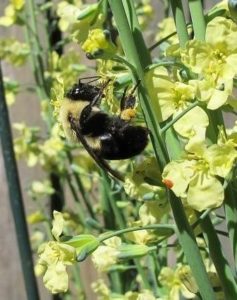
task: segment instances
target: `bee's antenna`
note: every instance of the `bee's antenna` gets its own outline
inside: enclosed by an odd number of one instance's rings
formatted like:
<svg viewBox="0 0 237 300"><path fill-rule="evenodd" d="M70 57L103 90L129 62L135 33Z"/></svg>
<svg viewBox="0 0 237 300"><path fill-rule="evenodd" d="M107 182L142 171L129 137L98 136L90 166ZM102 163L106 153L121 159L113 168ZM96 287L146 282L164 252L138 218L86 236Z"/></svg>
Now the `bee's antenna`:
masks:
<svg viewBox="0 0 237 300"><path fill-rule="evenodd" d="M80 77L78 83L80 84L82 80L86 80L91 79L93 80L86 82L89 84L98 80L102 77L100 76L96 75L98 76L92 76L81 78Z"/></svg>

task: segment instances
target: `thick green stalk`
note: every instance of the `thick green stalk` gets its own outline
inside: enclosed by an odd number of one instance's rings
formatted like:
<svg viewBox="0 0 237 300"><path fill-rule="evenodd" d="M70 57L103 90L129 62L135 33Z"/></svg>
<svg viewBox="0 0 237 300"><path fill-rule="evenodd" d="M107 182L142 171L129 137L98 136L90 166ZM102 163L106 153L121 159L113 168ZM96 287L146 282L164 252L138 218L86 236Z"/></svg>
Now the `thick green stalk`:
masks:
<svg viewBox="0 0 237 300"><path fill-rule="evenodd" d="M204 234L205 239L208 245L210 255L215 266L218 275L220 279L223 290L225 295L225 299L237 299L237 287L236 282L233 275L230 267L224 255L222 250L222 246L219 240L216 232L211 221L209 216L208 216L202 220L201 227L203 228Z"/></svg>
<svg viewBox="0 0 237 300"><path fill-rule="evenodd" d="M142 64L137 53L146 53L147 49L141 46L145 44L138 41L140 40L135 40L135 35L138 36L138 32L142 32L139 27L132 31L130 27L131 22L128 22L126 14L121 0L111 0L109 1L120 36L120 40L124 50L127 59L135 68L138 74L132 74L135 76L137 75L141 81L140 96L141 104L148 126L152 133L152 141L156 156L158 161L163 168L168 161L167 150L165 146L164 141L161 136L160 127L153 109L151 101L147 96L144 86L144 69L151 62L147 60L145 65ZM178 228L179 234L178 232L180 242L184 250L184 252L191 267L203 298L209 300L216 298L212 289L198 248L192 231L186 217L180 200L170 196L170 200L174 216ZM134 13L130 13L129 15L134 17ZM184 35L187 39L188 35ZM185 31L186 29L186 23L185 25Z"/></svg>
<svg viewBox="0 0 237 300"><path fill-rule="evenodd" d="M36 280L35 278L34 271L31 249L30 244L25 216L23 201L21 190L20 183L16 161L14 152L13 147L12 136L11 132L10 123L6 102L4 90L2 72L0 63L0 135L6 175L10 200L11 208L13 216L15 227L20 257L27 297L28 300L38 300L39 298Z"/></svg>
<svg viewBox="0 0 237 300"><path fill-rule="evenodd" d="M201 0L189 0L189 4L190 12L192 20L193 27L195 38L195 39L203 41L205 40L205 36L206 24Z"/></svg>
<svg viewBox="0 0 237 300"><path fill-rule="evenodd" d="M39 35L37 29L37 22L35 13L36 11L35 2L32 0L26 0L25 11L25 21L27 24L25 25L26 29L27 41L31 49L31 57L33 69L34 74L36 82L40 89L39 93L42 98L40 99L42 100L48 97L48 90L44 77L44 70L42 54L42 48L39 41Z"/></svg>
<svg viewBox="0 0 237 300"><path fill-rule="evenodd" d="M234 193L233 186L232 184L229 184L225 191L225 201L224 205L227 225L229 237L231 243L231 247L232 249L235 262L235 272L236 274L237 266L237 229L236 231L237 225L237 208L236 197L236 193Z"/></svg>
<svg viewBox="0 0 237 300"><path fill-rule="evenodd" d="M178 232L178 237L188 263L190 266L193 274L198 285L200 294L201 294L203 299L207 300L216 299L210 283L209 277L208 276L203 262L200 253L199 249L196 243L195 237L192 230L189 225L183 209L182 204L179 198L177 198L174 194L170 192L169 197L175 221L177 226Z"/></svg>
<svg viewBox="0 0 237 300"><path fill-rule="evenodd" d="M172 0L170 1L176 27L180 45L183 48L188 40L189 38L188 34L187 27L183 10L182 1L180 0Z"/></svg>
<svg viewBox="0 0 237 300"><path fill-rule="evenodd" d="M125 234L129 232L137 231L142 230L149 230L149 229L158 231L158 233L157 234L161 236L163 235L168 236L172 235L175 231L174 225L170 224L151 224L153 225L139 226L131 227L123 229L105 234L99 238L100 243L101 243L106 240L113 237Z"/></svg>
<svg viewBox="0 0 237 300"><path fill-rule="evenodd" d="M154 111L150 105L148 95L144 87L144 70L151 62L148 51L144 45L144 41L137 40L138 35L141 39L142 38L139 27L131 29L129 24L133 24L133 26L137 26L137 22L130 23L128 22L126 13L121 0L110 0L109 2L115 19L120 36L120 38L127 60L136 69L136 74L132 73L135 83L139 79L141 83L138 88L139 92L139 96L146 121L151 132L151 138L156 156L162 168L166 163L168 159L167 152L166 148L162 140L160 132L160 127L155 115ZM141 62L140 58L143 54L145 59L144 58ZM128 14L134 16L134 13ZM136 35L136 41L134 40ZM129 3L132 1L128 1Z"/></svg>
<svg viewBox="0 0 237 300"><path fill-rule="evenodd" d="M103 182L104 194L110 206L114 216L115 216L115 220L114 220L117 227L121 229L125 227L126 225L126 224L121 211L118 207L116 203L116 200L111 191L110 185L111 181L107 174L103 171L102 170Z"/></svg>
<svg viewBox="0 0 237 300"><path fill-rule="evenodd" d="M66 176L67 181L72 194L77 206L78 206L78 214L80 221L83 226L88 227L87 222L86 224L85 218L86 214L84 209L80 202L80 200L78 196L76 186L75 188L75 183L72 181L70 176Z"/></svg>
<svg viewBox="0 0 237 300"><path fill-rule="evenodd" d="M148 280L147 275L142 265L141 264L139 259L137 258L133 259L133 260L138 271L140 276L141 276L142 286L143 284L143 289L151 290L151 286Z"/></svg>
<svg viewBox="0 0 237 300"><path fill-rule="evenodd" d="M93 210L92 205L90 202L90 199L88 193L86 192L84 187L81 181L81 179L77 172L76 173L73 169L72 171L73 175L77 184L79 192L80 192L82 199L91 217L95 220L97 220L96 216ZM69 150L67 153L68 159L71 165L73 164L73 157L70 152Z"/></svg>

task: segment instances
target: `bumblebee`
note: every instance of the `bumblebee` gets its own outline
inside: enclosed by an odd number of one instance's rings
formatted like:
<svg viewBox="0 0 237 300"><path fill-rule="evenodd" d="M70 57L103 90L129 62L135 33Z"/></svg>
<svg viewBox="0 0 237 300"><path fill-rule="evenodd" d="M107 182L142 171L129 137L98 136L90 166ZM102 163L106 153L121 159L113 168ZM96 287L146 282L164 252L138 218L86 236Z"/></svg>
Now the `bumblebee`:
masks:
<svg viewBox="0 0 237 300"><path fill-rule="evenodd" d="M118 116L108 114L100 109L100 104L104 94L105 87L108 85L109 81L101 86L93 85L90 82L84 83L80 80L66 93L66 97L61 107L60 117L66 137L72 142L76 142L79 140L99 165L107 169L111 174L111 169L104 160L118 160L127 159L137 155L144 150L148 142L148 135L149 131L146 127L131 125L129 116L126 119L124 112L132 111L135 105L136 101L134 93L136 86L130 95L126 95L126 88L120 102L120 115Z"/></svg>

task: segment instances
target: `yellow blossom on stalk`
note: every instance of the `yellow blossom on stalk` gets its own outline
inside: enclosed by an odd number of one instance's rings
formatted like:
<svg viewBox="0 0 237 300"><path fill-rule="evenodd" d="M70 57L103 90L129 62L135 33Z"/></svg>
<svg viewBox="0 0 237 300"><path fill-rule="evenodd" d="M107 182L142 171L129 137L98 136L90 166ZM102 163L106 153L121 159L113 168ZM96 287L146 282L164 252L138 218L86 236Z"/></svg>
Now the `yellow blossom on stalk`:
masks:
<svg viewBox="0 0 237 300"><path fill-rule="evenodd" d="M49 68L48 72L44 72L46 77L50 77L53 82L53 86L55 81L59 81L60 77L63 82L64 86L68 87L68 88L78 81L78 76L79 78L80 74L86 70L86 66L82 64L80 64L81 59L80 54L76 51L72 49L68 49L66 53L60 56L55 52L53 51L49 56Z"/></svg>
<svg viewBox="0 0 237 300"><path fill-rule="evenodd" d="M59 20L59 26L61 30L62 31L64 32L65 31L71 26L77 22L77 19L81 11L79 7L81 6L79 5L75 5L71 4L66 1L61 1L58 3L57 10L57 14L60 19Z"/></svg>
<svg viewBox="0 0 237 300"><path fill-rule="evenodd" d="M208 23L206 31L206 42L195 40L189 41L186 45L185 49L181 53L181 59L193 72L198 74L201 73L205 75L215 76L221 77L227 79L232 79L237 72L237 46L235 42L237 35L237 24L232 21L231 19L227 19L223 17L217 17Z"/></svg>
<svg viewBox="0 0 237 300"><path fill-rule="evenodd" d="M45 221L46 219L45 215L42 212L38 210L34 212L27 216L27 222L30 224L35 224Z"/></svg>
<svg viewBox="0 0 237 300"><path fill-rule="evenodd" d="M174 118L179 115L193 103L195 98L196 90L196 86L177 81L176 82L172 81L168 72L166 68L162 67L158 67L150 70L146 75L146 81L151 101L153 101L153 106L156 111L156 114L160 122L164 121L171 117ZM204 110L197 106L188 111L185 115L175 122L174 129L181 135L186 138L196 138L201 135L205 137L205 130L209 123L208 117Z"/></svg>
<svg viewBox="0 0 237 300"><path fill-rule="evenodd" d="M175 26L174 19L171 17L166 17L168 18L164 18L161 22L158 23L158 32L155 38L156 41L158 41L170 35L171 33L176 32L176 28ZM177 44L178 42L177 34L173 35L173 36L166 40L166 43L170 45L171 44Z"/></svg>
<svg viewBox="0 0 237 300"><path fill-rule="evenodd" d="M143 226L151 224L156 224L160 223L162 217L170 211L168 203L169 202L159 203L159 201L154 200L156 201L146 201L139 209L139 217L141 221Z"/></svg>
<svg viewBox="0 0 237 300"><path fill-rule="evenodd" d="M159 280L161 284L165 289L167 297L166 299L169 300L179 300L180 298L180 292L186 300L187 299L191 299L195 297L195 293L197 292L197 286L191 273L191 270L189 266L185 265L178 264L177 268L174 270L169 267L163 267L160 272L158 280Z"/></svg>
<svg viewBox="0 0 237 300"><path fill-rule="evenodd" d="M156 300L156 298L152 293L150 290L143 290L140 292L132 292L130 291L125 293L124 298L120 299L123 300L121 299L128 300Z"/></svg>
<svg viewBox="0 0 237 300"><path fill-rule="evenodd" d="M39 161L41 165L42 166L46 169L55 168L59 171L63 171L65 167L64 162L63 163L65 156L64 146L64 142L61 138L60 135L62 131L58 123L56 123L53 127L51 131L51 136L41 144L39 146L40 150Z"/></svg>
<svg viewBox="0 0 237 300"><path fill-rule="evenodd" d="M33 181L30 188L28 192L31 197L35 199L45 197L54 193L55 192L52 186L50 181L49 180L46 180L42 181Z"/></svg>
<svg viewBox="0 0 237 300"><path fill-rule="evenodd" d="M0 25L8 27L14 24L22 24L22 22L19 18L19 11L20 13L23 9L25 2L25 0L10 0L11 4L8 5L5 9L4 14L5 12L4 16L0 17Z"/></svg>
<svg viewBox="0 0 237 300"><path fill-rule="evenodd" d="M54 219L53 224L52 233L56 241L52 241L43 244L39 247L38 252L39 258L37 263L35 267L35 271L37 276L43 276L43 281L46 288L50 290L53 294L55 293L66 292L68 288L68 275L66 271L66 266L74 264L76 261L76 252L75 248L65 243L60 242L59 238L62 233L63 229L64 222L61 213L54 211Z"/></svg>
<svg viewBox="0 0 237 300"><path fill-rule="evenodd" d="M172 182L171 188L176 195L182 199L184 205L196 210L201 211L210 208L215 208L221 205L224 199L224 188L218 177L226 178L230 172L237 157L237 152L232 141L219 139L217 144L212 145L208 147L203 143L192 144L187 150L186 159L174 161L170 162L164 169L163 175L164 183L167 181Z"/></svg>
<svg viewBox="0 0 237 300"><path fill-rule="evenodd" d="M53 108L53 113L56 118L59 119L59 114L62 102L64 100L65 90L64 80L59 76L58 76L54 82L53 86L51 90L51 100L50 102Z"/></svg>
<svg viewBox="0 0 237 300"><path fill-rule="evenodd" d="M237 46L235 42L237 38L237 24L230 19L222 17L216 17L208 23L206 31L206 40L205 41L194 40L188 41L184 49L181 49L181 61L195 73L198 75L198 79L192 80L190 83L196 86L198 100L206 102L209 109L216 109L225 104L232 92L233 86L233 79L237 71Z"/></svg>
<svg viewBox="0 0 237 300"><path fill-rule="evenodd" d="M167 120L171 116L178 110L182 110L188 107L193 101L195 97L195 89L193 86L180 82L173 82L170 77L166 68L162 67L154 68L147 72L146 77L146 82L149 92L151 98L154 103L153 105L156 110L156 114L160 122Z"/></svg>
<svg viewBox="0 0 237 300"><path fill-rule="evenodd" d="M139 201L146 200L157 200L161 205L167 202L165 194L165 190L161 187L156 185L161 182L161 174L155 158L153 157L145 160L141 163L135 166L135 167L131 174L129 174L126 177L124 187L125 191L130 197L134 198Z"/></svg>
<svg viewBox="0 0 237 300"><path fill-rule="evenodd" d="M136 8L136 12L138 19L139 24L143 30L152 19L153 11L152 4L151 6L150 0L143 0L138 2L141 2L137 4Z"/></svg>
<svg viewBox="0 0 237 300"><path fill-rule="evenodd" d="M55 136L51 137L47 140L41 145L40 144L40 149L44 155L48 157L48 158L52 158L58 155L59 152L63 149L64 145L64 144L61 138L59 137L53 137Z"/></svg>
<svg viewBox="0 0 237 300"><path fill-rule="evenodd" d="M92 260L96 268L101 272L105 272L114 265L120 260L129 259L136 257L140 257L145 255L149 252L149 248L145 245L128 244L122 243L121 239L118 237L113 237L104 241L105 245L101 245L93 252L92 256Z"/></svg>
<svg viewBox="0 0 237 300"><path fill-rule="evenodd" d="M159 238L163 238L157 235L155 230L150 230L144 229L142 230L129 232L125 234L126 238L131 241L139 245L144 245L156 243ZM142 221L140 220L138 221L133 222L128 226L143 226Z"/></svg>
<svg viewBox="0 0 237 300"><path fill-rule="evenodd" d="M98 300L110 300L110 293L111 293L109 289L106 285L103 279L98 279L98 280L92 283L91 286L92 290L96 293L97 297Z"/></svg>
<svg viewBox="0 0 237 300"><path fill-rule="evenodd" d="M0 39L0 59L7 61L7 62L12 64L15 66L19 66L23 65L26 61L30 52L29 46L27 44L23 43L20 42L15 39L11 38L6 38L4 39Z"/></svg>
<svg viewBox="0 0 237 300"><path fill-rule="evenodd" d="M114 237L109 239L104 242L105 245L100 246L93 252L92 256L92 260L94 264L98 271L103 272L105 272L112 266L117 262L119 253L118 247L123 243L119 237Z"/></svg>
<svg viewBox="0 0 237 300"><path fill-rule="evenodd" d="M36 165L38 161L39 155L40 149L39 151L38 138L39 128L29 127L28 127L23 123L13 123L13 128L17 130L19 134L19 136L14 139L14 149L18 159L23 158L23 156L26 160L29 167L32 167Z"/></svg>
<svg viewBox="0 0 237 300"><path fill-rule="evenodd" d="M115 54L116 48L114 44L109 40L109 36L101 29L98 28L90 30L89 31L88 37L82 45L82 48L86 53L89 58L92 57L92 58L97 57L109 57Z"/></svg>
<svg viewBox="0 0 237 300"><path fill-rule="evenodd" d="M100 7L99 3L91 4L87 6L76 5L70 4L65 1L61 1L58 5L57 14L59 17L59 26L62 31L68 31L72 40L80 44L85 41L88 35L89 29L101 26L103 22L104 18L100 11Z"/></svg>
<svg viewBox="0 0 237 300"><path fill-rule="evenodd" d="M39 230L36 230L32 233L34 234L31 234L30 238L31 246L34 252L37 252L37 250L42 243L43 243L45 236L43 232Z"/></svg>
<svg viewBox="0 0 237 300"><path fill-rule="evenodd" d="M19 86L18 82L15 81L8 78L9 77L4 77L4 85L6 100L8 106L10 106L14 104L15 102L15 97L19 91Z"/></svg>

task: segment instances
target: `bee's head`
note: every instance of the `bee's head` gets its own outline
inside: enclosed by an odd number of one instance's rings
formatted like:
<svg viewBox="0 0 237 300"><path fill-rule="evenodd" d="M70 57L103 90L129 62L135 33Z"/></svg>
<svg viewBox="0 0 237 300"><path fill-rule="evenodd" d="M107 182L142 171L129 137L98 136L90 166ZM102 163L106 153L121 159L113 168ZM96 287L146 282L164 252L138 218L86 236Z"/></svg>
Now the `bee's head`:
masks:
<svg viewBox="0 0 237 300"><path fill-rule="evenodd" d="M65 96L71 100L78 101L91 101L100 93L101 89L99 87L85 83L80 82L78 83L73 85L73 87L67 91Z"/></svg>

